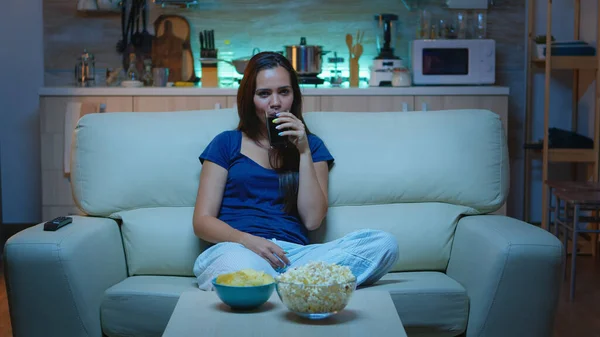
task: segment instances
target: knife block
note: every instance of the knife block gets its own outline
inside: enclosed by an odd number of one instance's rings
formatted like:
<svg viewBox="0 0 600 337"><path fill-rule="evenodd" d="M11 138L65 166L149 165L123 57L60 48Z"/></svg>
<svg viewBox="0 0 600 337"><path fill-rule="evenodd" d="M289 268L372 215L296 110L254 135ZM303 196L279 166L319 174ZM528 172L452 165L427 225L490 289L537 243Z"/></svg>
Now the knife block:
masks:
<svg viewBox="0 0 600 337"><path fill-rule="evenodd" d="M219 87L218 72L218 63L207 63L201 62L202 75L201 82L203 87Z"/></svg>

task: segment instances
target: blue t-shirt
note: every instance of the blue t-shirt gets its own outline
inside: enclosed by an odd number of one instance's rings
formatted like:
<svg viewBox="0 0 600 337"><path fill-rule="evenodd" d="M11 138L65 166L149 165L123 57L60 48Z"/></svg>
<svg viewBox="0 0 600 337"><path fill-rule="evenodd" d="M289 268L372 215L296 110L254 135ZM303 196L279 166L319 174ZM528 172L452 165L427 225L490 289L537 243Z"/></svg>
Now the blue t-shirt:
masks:
<svg viewBox="0 0 600 337"><path fill-rule="evenodd" d="M242 132L238 130L223 131L213 139L199 157L201 163L208 160L228 170L228 174L218 218L234 228L247 233L268 239L276 239L304 245L308 244L307 231L297 215L289 214L283 210L284 202L279 190L279 184L278 173L274 170L265 168L241 153ZM313 162L327 161L330 168L334 159L320 138L315 135L309 134L308 139L312 155Z"/></svg>

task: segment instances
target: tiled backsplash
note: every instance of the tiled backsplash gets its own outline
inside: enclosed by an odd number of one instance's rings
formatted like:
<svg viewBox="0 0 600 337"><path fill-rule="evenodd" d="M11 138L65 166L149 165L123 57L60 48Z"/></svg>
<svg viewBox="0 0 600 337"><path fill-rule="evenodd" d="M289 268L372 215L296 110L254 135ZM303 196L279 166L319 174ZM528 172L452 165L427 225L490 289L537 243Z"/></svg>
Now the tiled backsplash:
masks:
<svg viewBox="0 0 600 337"><path fill-rule="evenodd" d="M156 6L149 0L151 6L149 32L154 33L152 23L160 14L176 14L185 16L191 24L191 40L196 72L200 74L198 32L204 29L214 29L216 48L223 49L225 39L230 41L234 58L250 56L253 49L283 51L286 45L298 44L301 37L306 37L308 45L320 45L328 53L323 57L322 76L328 76L333 66L327 60L336 53L346 61L337 66L345 72L348 68L348 51L344 36L348 33L356 34L357 30L365 30L363 43L364 52L360 60L361 76L367 76L371 61L376 55L376 31L374 15L381 13L393 13L399 16L396 54L408 63L410 41L415 38L418 24L418 11L409 11L401 1L381 0L362 1L358 0L335 0L327 1L305 0L290 1L286 0L255 1L241 0L215 0L201 1L196 9L164 9ZM103 72L108 67L119 67L121 57L116 51L116 44L121 38L120 14L84 16L76 11L72 1L56 0L44 0L44 7L46 84L52 84L65 79L72 81L72 70L77 58L85 48L96 56L96 71ZM443 0L423 0L418 2L420 7L426 7L436 14L443 12L442 6ZM490 13L491 26L495 21L509 22L505 18ZM504 38L491 33L489 38L500 38L500 44ZM506 2L520 2L511 0Z"/></svg>

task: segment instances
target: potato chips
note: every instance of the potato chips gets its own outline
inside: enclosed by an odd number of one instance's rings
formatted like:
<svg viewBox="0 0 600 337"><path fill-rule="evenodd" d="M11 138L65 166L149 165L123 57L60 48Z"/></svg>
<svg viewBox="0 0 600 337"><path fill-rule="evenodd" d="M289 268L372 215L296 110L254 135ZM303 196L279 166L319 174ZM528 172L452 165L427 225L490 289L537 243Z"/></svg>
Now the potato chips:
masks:
<svg viewBox="0 0 600 337"><path fill-rule="evenodd" d="M232 273L222 274L217 277L216 282L218 284L230 286L241 286L243 287L267 285L275 282L272 276L262 271L257 271L253 269L244 269Z"/></svg>

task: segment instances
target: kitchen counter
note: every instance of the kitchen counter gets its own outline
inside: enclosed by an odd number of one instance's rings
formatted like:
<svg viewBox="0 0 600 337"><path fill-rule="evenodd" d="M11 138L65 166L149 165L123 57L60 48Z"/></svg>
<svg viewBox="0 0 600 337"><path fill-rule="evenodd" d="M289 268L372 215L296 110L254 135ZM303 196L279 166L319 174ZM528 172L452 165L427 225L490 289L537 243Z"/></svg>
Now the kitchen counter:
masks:
<svg viewBox="0 0 600 337"><path fill-rule="evenodd" d="M408 96L427 95L431 96L440 95L448 96L463 95L473 96L484 95L509 95L509 88L501 86L424 86L402 87L368 87L350 88L318 87L303 85L301 89L304 95L311 96ZM236 96L238 89L230 87L226 88L177 87L156 87L134 88L112 87L92 87L88 88L70 87L42 87L39 91L39 96Z"/></svg>

